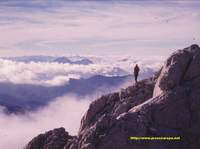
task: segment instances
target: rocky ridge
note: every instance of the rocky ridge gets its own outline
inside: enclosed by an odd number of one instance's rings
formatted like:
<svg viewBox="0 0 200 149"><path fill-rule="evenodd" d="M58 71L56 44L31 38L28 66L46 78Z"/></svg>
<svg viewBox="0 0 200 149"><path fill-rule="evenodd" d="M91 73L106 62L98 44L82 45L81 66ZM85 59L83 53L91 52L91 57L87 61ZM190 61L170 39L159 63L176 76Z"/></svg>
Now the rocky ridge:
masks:
<svg viewBox="0 0 200 149"><path fill-rule="evenodd" d="M80 129L78 134L76 137L70 136L62 127L38 136L28 143L25 149L170 149L198 149L200 145L200 93L200 49L198 45L191 45L190 47L177 51L168 58L157 77L144 80L135 85L122 90L118 92L106 95L92 102L88 110L82 119ZM130 136L180 136L182 140L176 141L138 141L130 140Z"/></svg>

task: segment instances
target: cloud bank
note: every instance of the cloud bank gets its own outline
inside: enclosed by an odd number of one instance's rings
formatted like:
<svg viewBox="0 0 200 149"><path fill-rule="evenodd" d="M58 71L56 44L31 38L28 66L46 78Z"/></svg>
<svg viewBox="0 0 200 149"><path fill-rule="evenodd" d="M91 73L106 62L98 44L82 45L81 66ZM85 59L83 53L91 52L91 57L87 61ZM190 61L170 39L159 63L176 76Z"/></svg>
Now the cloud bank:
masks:
<svg viewBox="0 0 200 149"><path fill-rule="evenodd" d="M76 135L78 131L80 123L81 117L83 116L87 109L92 97L89 97L85 99L77 99L77 97L73 96L65 96L59 98L44 108L32 113L27 113L24 115L6 115L1 112L0 113L0 139L1 137L0 144L0 148L3 149L22 149L31 139L39 134L52 129L55 128L61 127L65 127L68 132L72 135Z"/></svg>
<svg viewBox="0 0 200 149"><path fill-rule="evenodd" d="M162 58L159 57L155 58L139 58L141 59L130 57L103 57L105 58L99 57L91 57L95 64L83 65L74 64L51 62L31 62L29 63L12 61L10 60L0 59L0 82L10 82L18 84L36 84L46 86L56 86L66 84L70 78L80 79L78 78L87 78L96 75L114 76L119 75L125 75L133 73L133 65L137 62L142 67L141 71L143 72L147 71L147 68L157 71L162 63Z"/></svg>

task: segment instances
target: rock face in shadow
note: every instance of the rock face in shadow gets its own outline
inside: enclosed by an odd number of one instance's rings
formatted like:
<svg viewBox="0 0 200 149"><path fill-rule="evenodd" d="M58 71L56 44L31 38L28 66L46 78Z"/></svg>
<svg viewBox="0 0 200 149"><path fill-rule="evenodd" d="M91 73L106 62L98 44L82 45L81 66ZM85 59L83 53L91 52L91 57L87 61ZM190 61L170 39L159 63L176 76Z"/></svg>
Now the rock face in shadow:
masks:
<svg viewBox="0 0 200 149"><path fill-rule="evenodd" d="M46 134L41 134L36 137L29 143L27 145L25 148L25 149L29 148L34 149L59 149L64 148L65 145L68 149L76 140L76 137L71 136L66 132L64 128L58 128L53 130L52 130L45 133Z"/></svg>
<svg viewBox="0 0 200 149"><path fill-rule="evenodd" d="M95 101L91 103L90 107L82 119L80 129L76 139L76 136L71 141L66 139L62 145L57 149L199 149L200 143L200 93L200 49L197 45L193 45L182 50L179 50L171 55L166 61L161 71L155 79L151 78L140 82L136 85L123 90L119 92L103 96ZM176 141L160 141L156 140L152 141L138 141L130 140L130 136L148 136L175 137L180 136L181 139ZM29 143L25 149L35 149L34 145L43 141L47 143L58 144L64 137L59 137L52 142L40 137L37 137ZM47 147L41 146L37 149L52 149L51 144Z"/></svg>

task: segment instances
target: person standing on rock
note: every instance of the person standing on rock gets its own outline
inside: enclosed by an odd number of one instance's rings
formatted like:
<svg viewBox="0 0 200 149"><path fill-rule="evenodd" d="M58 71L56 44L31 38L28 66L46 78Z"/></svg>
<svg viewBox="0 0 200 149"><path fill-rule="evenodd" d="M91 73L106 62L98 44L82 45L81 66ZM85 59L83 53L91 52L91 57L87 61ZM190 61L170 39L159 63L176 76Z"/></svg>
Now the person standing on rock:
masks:
<svg viewBox="0 0 200 149"><path fill-rule="evenodd" d="M137 80L139 73L140 69L137 63L134 68L134 72L135 82L137 85Z"/></svg>

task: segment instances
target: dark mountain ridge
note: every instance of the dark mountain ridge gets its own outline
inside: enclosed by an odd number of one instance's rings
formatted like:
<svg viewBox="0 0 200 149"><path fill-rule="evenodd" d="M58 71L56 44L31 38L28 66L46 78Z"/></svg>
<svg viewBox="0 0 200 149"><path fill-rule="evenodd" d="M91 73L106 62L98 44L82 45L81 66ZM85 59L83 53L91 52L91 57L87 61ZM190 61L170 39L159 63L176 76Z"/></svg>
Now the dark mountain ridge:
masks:
<svg viewBox="0 0 200 149"><path fill-rule="evenodd" d="M116 76L108 77L99 75L88 78L74 79L70 79L68 83L64 85L60 86L49 86L51 87L38 85L24 84L2 83L0 83L0 105L5 107L6 113L19 113L27 111L36 110L40 107L47 105L48 103L52 101L56 98L62 96L66 94L76 94L74 95L81 97L79 98L89 95L91 95L97 91L103 94L107 93L112 90L112 88L117 87L126 82L131 80L132 76L131 75L123 76Z"/></svg>

